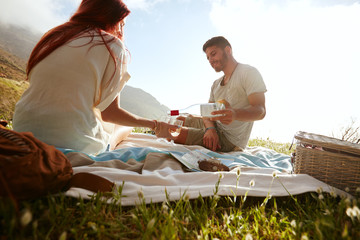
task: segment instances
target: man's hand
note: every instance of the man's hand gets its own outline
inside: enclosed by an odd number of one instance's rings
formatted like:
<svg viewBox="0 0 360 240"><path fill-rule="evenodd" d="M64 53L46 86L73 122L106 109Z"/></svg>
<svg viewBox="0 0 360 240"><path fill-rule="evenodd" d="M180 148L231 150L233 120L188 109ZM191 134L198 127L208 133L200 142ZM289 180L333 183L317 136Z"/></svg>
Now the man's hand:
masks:
<svg viewBox="0 0 360 240"><path fill-rule="evenodd" d="M257 92L259 93L254 93L248 96L249 106L244 108L235 109L231 107L229 103L224 100L222 100L226 108L225 110L213 111L212 114L214 115L221 114L224 116L213 117L209 119L212 121L219 121L224 124L229 125L235 120L242 121L253 121L260 120L264 118L266 114L265 101L265 97L263 92Z"/></svg>
<svg viewBox="0 0 360 240"><path fill-rule="evenodd" d="M219 116L210 118L211 121L219 121L224 124L228 125L232 123L235 119L236 114L234 109L233 109L229 107L229 108L223 110L213 111L212 114L215 115L221 115L223 116Z"/></svg>
<svg viewBox="0 0 360 240"><path fill-rule="evenodd" d="M216 150L221 148L219 141L219 138L217 133L215 129L210 129L206 131L203 138L203 143L205 147L213 151L217 151Z"/></svg>

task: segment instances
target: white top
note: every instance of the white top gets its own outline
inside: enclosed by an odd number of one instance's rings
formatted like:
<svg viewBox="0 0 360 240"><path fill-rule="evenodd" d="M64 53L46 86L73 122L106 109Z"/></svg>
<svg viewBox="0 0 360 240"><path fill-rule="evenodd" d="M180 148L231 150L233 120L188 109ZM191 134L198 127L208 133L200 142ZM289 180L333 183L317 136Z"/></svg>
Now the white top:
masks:
<svg viewBox="0 0 360 240"><path fill-rule="evenodd" d="M117 68L114 75L115 65L113 59L105 45L101 44L101 37L94 31L95 36L92 43L87 45L91 38L85 33L81 37L71 41L55 50L32 69L29 76L30 85L16 105L13 120L14 131L25 132L32 132L36 138L48 144L63 148L69 148L91 154L95 154L105 151L109 142L109 132L105 131L105 126L100 117L100 112L106 109L119 93L130 77L126 70L126 50L123 43L118 39L112 41L109 46L118 60ZM113 125L106 129L112 131ZM113 36L107 35L105 39Z"/></svg>
<svg viewBox="0 0 360 240"><path fill-rule="evenodd" d="M263 92L267 92L266 87L261 75L257 69L249 65L239 63L232 74L228 82L225 86L221 86L222 77L213 82L211 90L209 102L215 102L219 100L225 99L233 109L247 108L251 106L248 101L248 96L254 93ZM245 122L237 120L228 125L223 124L219 121L216 123L219 130L223 132L228 140L235 145L243 149L245 149L250 136L253 125L253 122Z"/></svg>

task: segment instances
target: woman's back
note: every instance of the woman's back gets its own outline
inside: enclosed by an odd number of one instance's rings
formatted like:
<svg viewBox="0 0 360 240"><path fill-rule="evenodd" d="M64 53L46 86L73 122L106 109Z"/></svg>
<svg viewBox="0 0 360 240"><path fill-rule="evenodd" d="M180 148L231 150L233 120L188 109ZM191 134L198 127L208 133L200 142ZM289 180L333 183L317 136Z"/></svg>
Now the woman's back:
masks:
<svg viewBox="0 0 360 240"><path fill-rule="evenodd" d="M88 44L91 39L88 32L83 35L56 49L33 68L29 76L30 86L16 106L14 116L14 131L30 131L40 140L57 147L70 148L88 153L96 153L105 149L108 142L108 135L104 130L100 119L94 111L94 105L102 112L115 98L123 84L120 83L120 76L124 76L126 69L121 63L125 63L125 48L120 40L113 41L108 45L119 60L116 72L114 62L106 46L102 44L100 36L95 36L92 43ZM92 34L97 34L94 30Z"/></svg>

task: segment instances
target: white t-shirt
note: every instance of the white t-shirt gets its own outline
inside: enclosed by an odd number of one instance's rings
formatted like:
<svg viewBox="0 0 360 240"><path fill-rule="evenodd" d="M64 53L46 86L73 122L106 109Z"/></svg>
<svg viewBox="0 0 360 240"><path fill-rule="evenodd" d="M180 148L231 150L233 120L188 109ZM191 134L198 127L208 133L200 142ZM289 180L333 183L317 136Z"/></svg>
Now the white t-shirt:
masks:
<svg viewBox="0 0 360 240"><path fill-rule="evenodd" d="M126 51L123 43L118 39L112 41L109 45L118 61L116 70L114 75L115 64L106 46L101 44L101 39L96 32L92 44L87 44L90 40L88 33L84 33L81 37L71 41L55 50L33 68L29 76L30 85L16 105L13 120L14 131L25 132L32 132L36 138L48 144L63 148L69 148L91 154L97 154L105 150L109 142L109 132L105 131L105 126L100 117L100 112L106 109L119 93L130 77L126 70ZM112 130L113 126L108 125L106 129ZM107 35L105 40L113 36Z"/></svg>
<svg viewBox="0 0 360 240"><path fill-rule="evenodd" d="M222 77L214 81L211 90L209 102L215 102L224 99L229 103L231 107L235 109L251 107L248 101L248 96L254 93L263 92L267 92L266 87L261 75L257 69L249 65L239 63L232 74L230 79L225 86L221 86ZM245 149L250 136L253 125L253 122L243 122L237 120L228 125L223 124L219 121L216 123L219 131L222 131L230 142L239 147Z"/></svg>

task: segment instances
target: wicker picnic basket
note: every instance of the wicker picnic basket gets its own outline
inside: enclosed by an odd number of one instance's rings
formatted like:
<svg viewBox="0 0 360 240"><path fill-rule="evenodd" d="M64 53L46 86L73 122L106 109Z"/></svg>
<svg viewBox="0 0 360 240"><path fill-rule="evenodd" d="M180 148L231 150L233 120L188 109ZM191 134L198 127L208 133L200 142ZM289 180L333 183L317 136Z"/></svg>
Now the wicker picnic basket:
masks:
<svg viewBox="0 0 360 240"><path fill-rule="evenodd" d="M357 144L325 136L300 131L295 134L296 143L296 149L294 165L294 173L298 174L301 173L307 174L336 188L346 191L354 195L357 188L360 188L360 144Z"/></svg>

